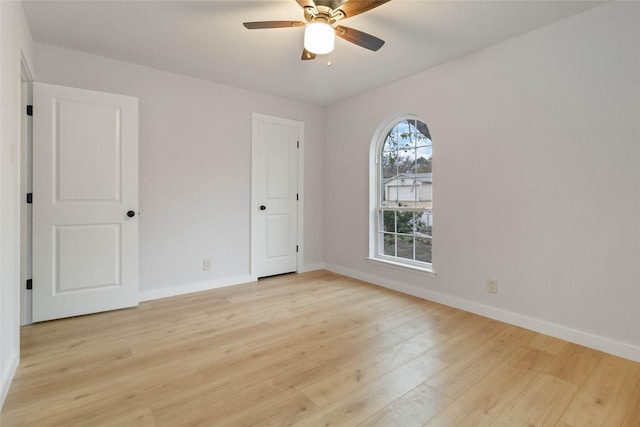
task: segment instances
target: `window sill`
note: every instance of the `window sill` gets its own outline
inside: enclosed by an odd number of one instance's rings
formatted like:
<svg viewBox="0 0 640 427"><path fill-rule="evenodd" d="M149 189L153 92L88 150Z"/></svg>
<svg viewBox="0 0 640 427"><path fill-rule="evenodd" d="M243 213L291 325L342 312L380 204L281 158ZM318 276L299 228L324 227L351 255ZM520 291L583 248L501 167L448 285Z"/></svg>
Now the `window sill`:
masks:
<svg viewBox="0 0 640 427"><path fill-rule="evenodd" d="M384 259L368 257L364 259L369 262L386 266L399 270L417 272L427 275L429 277L436 277L436 272L429 268L406 264L392 261Z"/></svg>

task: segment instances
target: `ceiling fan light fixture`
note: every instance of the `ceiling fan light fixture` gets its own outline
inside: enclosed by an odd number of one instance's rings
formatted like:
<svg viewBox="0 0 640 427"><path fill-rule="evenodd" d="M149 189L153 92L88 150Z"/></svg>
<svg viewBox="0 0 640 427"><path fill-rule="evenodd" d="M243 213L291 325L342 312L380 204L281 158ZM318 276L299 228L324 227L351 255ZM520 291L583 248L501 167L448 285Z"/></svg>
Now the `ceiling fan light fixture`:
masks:
<svg viewBox="0 0 640 427"><path fill-rule="evenodd" d="M332 26L325 22L312 22L306 26L304 36L304 46L306 50L315 54L325 54L329 53L334 49L335 37L335 32Z"/></svg>

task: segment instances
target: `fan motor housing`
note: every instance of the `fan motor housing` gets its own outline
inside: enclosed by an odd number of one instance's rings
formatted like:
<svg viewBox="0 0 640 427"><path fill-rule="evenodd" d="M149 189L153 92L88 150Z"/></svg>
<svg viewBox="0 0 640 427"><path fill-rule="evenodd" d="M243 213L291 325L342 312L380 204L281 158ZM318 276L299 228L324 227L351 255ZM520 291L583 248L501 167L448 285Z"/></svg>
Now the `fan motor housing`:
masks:
<svg viewBox="0 0 640 427"><path fill-rule="evenodd" d="M315 3L317 7L324 7L328 9L333 10L338 8L343 4L344 4L346 0L316 0Z"/></svg>
<svg viewBox="0 0 640 427"><path fill-rule="evenodd" d="M311 7L305 7L304 12L304 17L307 22L313 22L322 21L332 25L340 19L344 18L344 14L339 10L334 10L325 6L319 5L315 8Z"/></svg>

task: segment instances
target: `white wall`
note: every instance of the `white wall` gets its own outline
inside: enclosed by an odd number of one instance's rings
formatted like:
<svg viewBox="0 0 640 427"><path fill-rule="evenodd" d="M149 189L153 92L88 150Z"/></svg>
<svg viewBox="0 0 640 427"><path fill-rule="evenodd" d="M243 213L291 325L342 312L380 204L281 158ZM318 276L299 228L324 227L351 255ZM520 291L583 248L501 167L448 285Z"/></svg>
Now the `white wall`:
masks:
<svg viewBox="0 0 640 427"><path fill-rule="evenodd" d="M305 187L303 192L305 221L304 232L304 270L322 266L323 237L321 228L323 208L322 175L322 145L324 138L324 118L322 108L275 97L48 45L36 44L36 81L135 96L139 98L140 212L140 282L141 298L146 299L250 280L250 228L251 113L256 112L305 122ZM212 258L212 272L201 271L204 257Z"/></svg>
<svg viewBox="0 0 640 427"><path fill-rule="evenodd" d="M22 198L20 191L20 97L21 57L23 55L29 68L33 69L32 54L33 42L27 26L21 3L1 1L0 6L0 187L0 389L0 408L4 401L19 361L20 340L19 336L20 314L20 264L19 249L20 227L20 205Z"/></svg>
<svg viewBox="0 0 640 427"><path fill-rule="evenodd" d="M640 121L640 4L619 2L602 6L327 108L325 164L325 261L329 269L514 323L640 361ZM368 263L368 150L374 132L386 118L404 113L415 113L428 124L434 143L434 278ZM498 279L498 295L486 294L486 279Z"/></svg>

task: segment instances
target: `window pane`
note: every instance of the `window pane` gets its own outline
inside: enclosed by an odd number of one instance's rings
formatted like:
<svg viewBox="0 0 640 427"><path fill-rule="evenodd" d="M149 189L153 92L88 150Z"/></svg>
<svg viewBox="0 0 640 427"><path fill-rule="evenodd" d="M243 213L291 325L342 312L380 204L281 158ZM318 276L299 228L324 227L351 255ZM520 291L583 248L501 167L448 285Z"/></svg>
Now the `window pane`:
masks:
<svg viewBox="0 0 640 427"><path fill-rule="evenodd" d="M396 214L396 232L404 234L414 234L414 232L425 232L427 227L423 217L425 213L422 211L397 211Z"/></svg>
<svg viewBox="0 0 640 427"><path fill-rule="evenodd" d="M413 234L413 229L414 213L410 211L404 212L397 212L397 219L396 217L397 224L397 232L405 234Z"/></svg>
<svg viewBox="0 0 640 427"><path fill-rule="evenodd" d="M420 145L426 142L431 143L430 135L427 127L426 124L420 121L414 121L416 127L416 131L419 140L418 143Z"/></svg>
<svg viewBox="0 0 640 427"><path fill-rule="evenodd" d="M422 147L416 149L416 168L415 172L419 174L424 173L432 173L432 146Z"/></svg>
<svg viewBox="0 0 640 427"><path fill-rule="evenodd" d="M397 174L397 168L398 164L397 162L398 158L397 153L393 152L386 152L382 153L381 160L381 176L383 181L393 177Z"/></svg>
<svg viewBox="0 0 640 427"><path fill-rule="evenodd" d="M422 236L431 236L428 232L429 228L428 224L430 220L430 216L427 212L419 211L415 213L412 223L412 229L417 235Z"/></svg>
<svg viewBox="0 0 640 427"><path fill-rule="evenodd" d="M386 182L385 187L386 192L389 199L395 202L394 206L401 206L408 207L415 206L416 197L417 195L415 187L415 182L414 175L402 174Z"/></svg>
<svg viewBox="0 0 640 427"><path fill-rule="evenodd" d="M382 230L386 232L395 232L395 212L393 211L383 211L382 214L383 219Z"/></svg>
<svg viewBox="0 0 640 427"><path fill-rule="evenodd" d="M411 174L415 173L415 149L406 149L408 150L399 151L395 160L397 174Z"/></svg>
<svg viewBox="0 0 640 427"><path fill-rule="evenodd" d="M399 206L403 207L414 208L420 207L418 202L414 200L405 200L399 202Z"/></svg>
<svg viewBox="0 0 640 427"><path fill-rule="evenodd" d="M412 138L410 134L406 133L403 133L399 135L398 140L398 151L402 153L406 153L410 150L413 150L415 146L414 138Z"/></svg>
<svg viewBox="0 0 640 427"><path fill-rule="evenodd" d="M392 207L399 206L398 193L398 187L396 184L394 179L385 184L384 193L385 191L384 202L385 200L384 206L388 207Z"/></svg>
<svg viewBox="0 0 640 427"><path fill-rule="evenodd" d="M396 248L395 242L396 238L396 236L392 234L385 234L383 237L384 246L383 249L383 254L385 255L392 256L396 256L395 248Z"/></svg>
<svg viewBox="0 0 640 427"><path fill-rule="evenodd" d="M386 136L382 151L385 152L396 151L398 147L396 139L396 135L394 131L393 130Z"/></svg>
<svg viewBox="0 0 640 427"><path fill-rule="evenodd" d="M399 235L401 236L397 236L397 257L402 258L413 260L414 258L413 253L414 255L414 238L411 236L405 236Z"/></svg>
<svg viewBox="0 0 640 427"><path fill-rule="evenodd" d="M417 234L421 235L421 237L427 236L431 237L433 229L433 219L431 211L423 211L420 220L420 225L417 229Z"/></svg>
<svg viewBox="0 0 640 427"><path fill-rule="evenodd" d="M414 138L409 125L407 121L399 122L391 131L396 132L396 138L398 142L398 150L404 150L415 147L415 138Z"/></svg>
<svg viewBox="0 0 640 427"><path fill-rule="evenodd" d="M425 262L432 263L432 240L424 238L415 238L415 251L416 255L415 260Z"/></svg>
<svg viewBox="0 0 640 427"><path fill-rule="evenodd" d="M421 147L430 146L432 145L432 141L428 138L423 136L422 134L418 134L417 137L416 147L420 148Z"/></svg>

